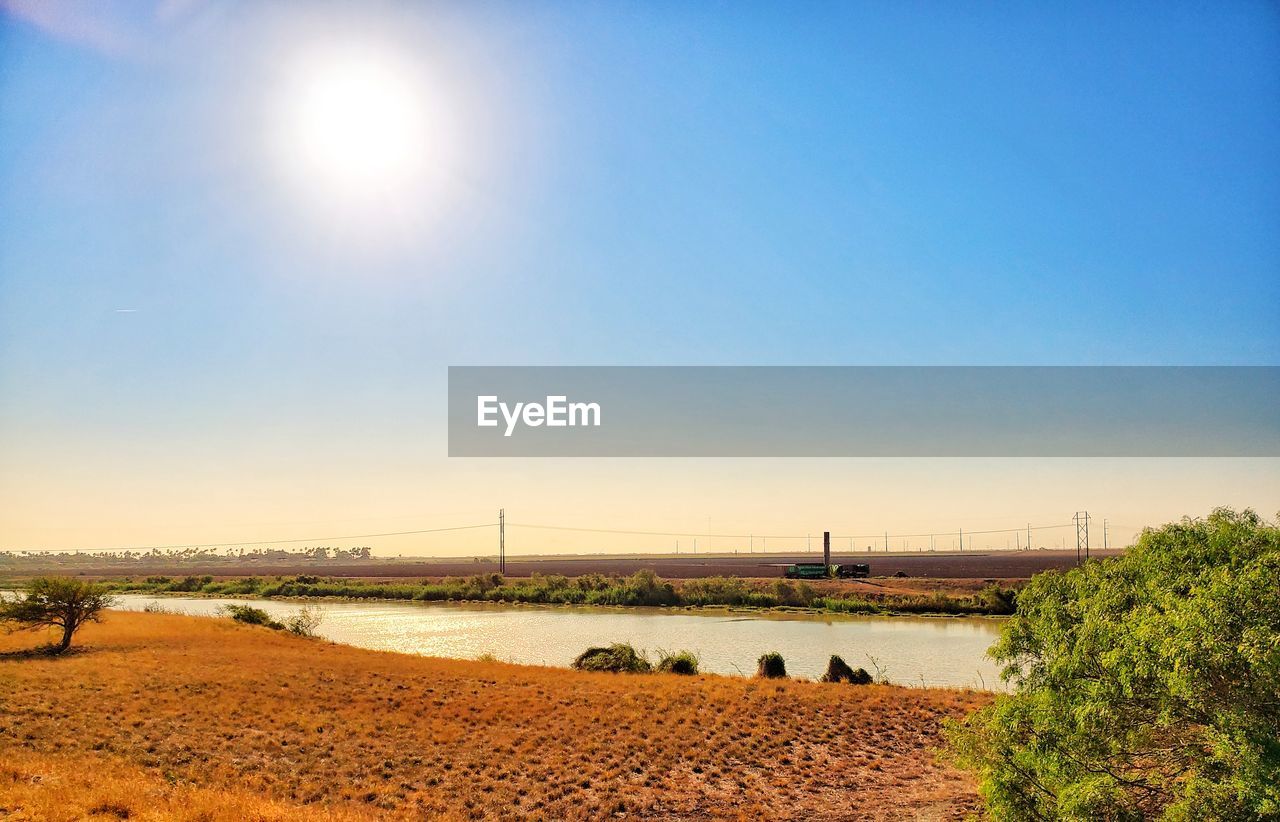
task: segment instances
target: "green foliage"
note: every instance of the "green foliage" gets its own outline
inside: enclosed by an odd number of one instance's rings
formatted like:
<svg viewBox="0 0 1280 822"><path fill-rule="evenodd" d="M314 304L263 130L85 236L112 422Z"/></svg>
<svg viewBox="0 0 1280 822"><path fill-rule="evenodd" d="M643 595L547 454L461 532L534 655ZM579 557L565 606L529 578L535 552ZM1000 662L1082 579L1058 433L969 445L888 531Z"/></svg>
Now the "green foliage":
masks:
<svg viewBox="0 0 1280 822"><path fill-rule="evenodd" d="M864 599L856 595L816 597L810 602L811 606L832 612L862 614L908 613L960 615L987 615L996 616L1011 615L1016 611L1017 593L1014 589L992 584L985 587L977 594L967 597L952 597L940 592L930 594L894 596L875 601Z"/></svg>
<svg viewBox="0 0 1280 822"><path fill-rule="evenodd" d="M758 660L757 676L763 678L786 678L787 674L784 659L781 654L775 651L764 653Z"/></svg>
<svg viewBox="0 0 1280 822"><path fill-rule="evenodd" d="M834 613L857 614L880 614L885 613L887 609L883 605L856 597L823 597L815 600L812 606Z"/></svg>
<svg viewBox="0 0 1280 822"><path fill-rule="evenodd" d="M871 675L863 668L853 669L838 655L831 655L828 667L820 681L831 683L846 682L859 685L871 684L873 680Z"/></svg>
<svg viewBox="0 0 1280 822"><path fill-rule="evenodd" d="M221 611L235 621L246 624L263 626L275 630L286 630L299 636L312 637L323 619L323 612L318 608L311 606L304 606L296 613L286 618L283 622L274 619L265 610L249 605L229 604L221 607Z"/></svg>
<svg viewBox="0 0 1280 822"><path fill-rule="evenodd" d="M212 576L197 577L193 576L187 576L183 580L176 582L169 582L166 586L168 590L179 592L200 592L204 586L213 582Z"/></svg>
<svg viewBox="0 0 1280 822"><path fill-rule="evenodd" d="M1017 689L949 730L955 759L978 772L991 814L1000 819L1213 819L1256 820L1280 818L1280 529L1248 511L1217 510L1207 518L1147 530L1124 557L1091 562L1070 572L1038 574L1018 596L1018 611L991 652Z"/></svg>
<svg viewBox="0 0 1280 822"><path fill-rule="evenodd" d="M0 599L0 622L14 623L16 631L49 627L62 630L60 641L49 648L56 654L69 649L74 633L86 622L100 620L100 612L112 605L112 599L101 585L60 577L45 577L32 580L27 586L25 592L12 599Z"/></svg>
<svg viewBox="0 0 1280 822"><path fill-rule="evenodd" d="M991 586L973 597L948 597L944 595L904 596L873 602L853 596L820 596L810 584L779 579L765 584L734 577L715 577L685 580L678 588L647 569L626 577L589 574L574 578L534 573L530 578L506 579L497 574L483 574L432 581L381 582L303 575L262 580L256 577L218 581L208 577L187 577L178 581L167 577L150 577L143 581L118 581L107 584L110 590L238 596L374 599L438 602L482 602L616 606L757 607L809 607L837 613L880 613L1005 614L1013 612L1013 590Z"/></svg>
<svg viewBox="0 0 1280 822"><path fill-rule="evenodd" d="M995 584L991 584L984 587L973 600L974 604L981 609L983 613L994 615L1013 615L1017 609L1017 591L1011 588L1005 588Z"/></svg>
<svg viewBox="0 0 1280 822"><path fill-rule="evenodd" d="M628 643L616 643L606 647L595 647L589 648L576 658L572 667L579 670L624 673L647 673L652 671L652 665L645 656Z"/></svg>
<svg viewBox="0 0 1280 822"><path fill-rule="evenodd" d="M699 657L691 651L683 650L674 652L659 651L659 663L655 669L659 672L683 675L697 675L699 671Z"/></svg>
<svg viewBox="0 0 1280 822"><path fill-rule="evenodd" d="M266 611L249 605L229 604L221 607L222 611L235 621L246 624L263 626L274 629L284 629L284 625L270 617Z"/></svg>

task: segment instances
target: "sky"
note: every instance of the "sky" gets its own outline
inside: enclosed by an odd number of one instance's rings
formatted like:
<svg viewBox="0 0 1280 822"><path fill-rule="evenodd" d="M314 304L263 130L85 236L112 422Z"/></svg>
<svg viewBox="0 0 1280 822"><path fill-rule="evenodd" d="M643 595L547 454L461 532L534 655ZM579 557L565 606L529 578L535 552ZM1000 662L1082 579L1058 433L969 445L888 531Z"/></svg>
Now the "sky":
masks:
<svg viewBox="0 0 1280 822"><path fill-rule="evenodd" d="M376 533L490 522L501 505L514 522L682 532L863 534L1066 523L1078 508L1133 530L1221 505L1280 512L1280 460L449 460L444 445L447 365L1280 364L1280 11L1270 3L991 4L964 8L918 3L463 3L0 0L0 549L98 548ZM515 530L511 551L667 549L673 540ZM487 550L490 532L371 539L378 553L447 554ZM341 93L350 65L374 66L395 127L368 135L381 97ZM375 185L341 172L346 161L382 172ZM349 131L374 146L333 143Z"/></svg>

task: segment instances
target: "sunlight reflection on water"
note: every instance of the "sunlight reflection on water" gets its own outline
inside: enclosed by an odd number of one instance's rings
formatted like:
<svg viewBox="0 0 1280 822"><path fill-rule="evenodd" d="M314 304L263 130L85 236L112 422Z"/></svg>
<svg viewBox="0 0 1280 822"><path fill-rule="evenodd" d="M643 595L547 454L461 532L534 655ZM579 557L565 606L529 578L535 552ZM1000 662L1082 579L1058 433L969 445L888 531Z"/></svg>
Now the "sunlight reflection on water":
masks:
<svg viewBox="0 0 1280 822"><path fill-rule="evenodd" d="M774 649L782 653L792 676L820 677L831 654L840 654L849 664L875 672L874 659L893 683L910 685L999 688L998 668L984 653L996 639L1002 622L986 618L868 617L795 614L744 614L721 611L703 612L490 605L330 601L318 603L325 615L317 633L330 640L359 647L469 660L485 654L520 664L568 666L586 647L624 641L648 651L688 649L699 655L703 672L751 675L758 655ZM224 604L250 602L279 618L298 611L300 602L140 595L120 595L118 608L141 611L149 602L192 615L214 615Z"/></svg>

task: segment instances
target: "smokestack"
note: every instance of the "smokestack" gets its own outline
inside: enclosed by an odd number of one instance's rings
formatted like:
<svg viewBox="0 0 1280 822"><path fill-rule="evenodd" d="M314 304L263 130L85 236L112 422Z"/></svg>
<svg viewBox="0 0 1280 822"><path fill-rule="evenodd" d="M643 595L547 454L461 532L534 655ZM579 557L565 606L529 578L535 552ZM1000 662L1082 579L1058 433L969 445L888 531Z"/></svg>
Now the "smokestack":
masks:
<svg viewBox="0 0 1280 822"><path fill-rule="evenodd" d="M823 538L824 564L829 567L831 563L830 546L830 531L824 531Z"/></svg>

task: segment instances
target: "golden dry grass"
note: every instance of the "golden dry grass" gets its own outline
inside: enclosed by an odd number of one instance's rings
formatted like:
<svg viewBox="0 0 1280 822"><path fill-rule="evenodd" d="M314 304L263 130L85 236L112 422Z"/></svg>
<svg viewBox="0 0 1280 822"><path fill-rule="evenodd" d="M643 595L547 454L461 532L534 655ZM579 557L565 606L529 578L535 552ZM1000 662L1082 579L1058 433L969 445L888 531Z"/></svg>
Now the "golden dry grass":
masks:
<svg viewBox="0 0 1280 822"><path fill-rule="evenodd" d="M351 648L214 619L114 612L78 636L79 652L62 658L0 658L0 816L30 819L123 818L137 819L456 818L535 816L554 818L791 818L952 819L977 807L972 780L935 760L941 719L970 711L987 697L972 692L662 675L627 676L408 656ZM32 634L0 635L0 651L34 645Z"/></svg>
<svg viewBox="0 0 1280 822"><path fill-rule="evenodd" d="M246 790L233 787L212 788L174 782L157 773L150 772L122 758L97 755L50 756L28 753L15 758L8 750L0 760L0 814L12 822L57 822L88 819L115 820L126 819L144 822L178 820L197 822L290 822L301 817L338 822L375 819L371 812L340 808L306 807L272 800Z"/></svg>

